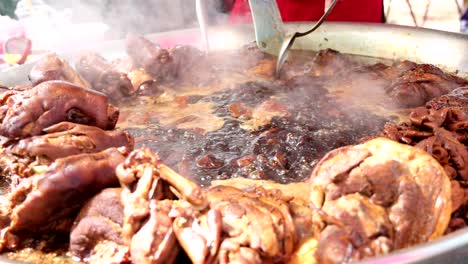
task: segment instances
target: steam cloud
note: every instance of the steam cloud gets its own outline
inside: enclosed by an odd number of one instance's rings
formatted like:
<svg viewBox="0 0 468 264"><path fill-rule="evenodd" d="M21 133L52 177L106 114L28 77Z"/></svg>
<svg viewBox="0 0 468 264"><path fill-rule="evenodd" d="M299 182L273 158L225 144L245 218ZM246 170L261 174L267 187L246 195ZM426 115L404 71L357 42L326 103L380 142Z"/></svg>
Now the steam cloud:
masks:
<svg viewBox="0 0 468 264"><path fill-rule="evenodd" d="M75 0L71 1L51 0L43 0L48 4L59 11L70 7L72 11L72 22L76 23L95 22L101 22L107 24L110 28L110 36L113 38L122 38L129 32L143 34L187 28L198 27L195 11L195 0L189 0L106 0L102 1L88 0ZM222 5L223 0L205 0L209 17L210 24L218 24L227 22L227 16L224 12Z"/></svg>

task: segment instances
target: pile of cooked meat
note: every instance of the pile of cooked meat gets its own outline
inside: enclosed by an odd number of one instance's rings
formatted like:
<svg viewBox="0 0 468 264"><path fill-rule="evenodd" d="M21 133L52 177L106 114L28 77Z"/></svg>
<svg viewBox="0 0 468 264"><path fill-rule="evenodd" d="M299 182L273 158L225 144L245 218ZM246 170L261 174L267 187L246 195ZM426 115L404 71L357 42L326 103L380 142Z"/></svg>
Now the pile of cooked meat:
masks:
<svg viewBox="0 0 468 264"><path fill-rule="evenodd" d="M390 139L414 146L425 151L435 158L444 168L451 181L452 191L452 209L453 215L447 233L462 228L468 225L468 184L467 186L468 177L468 87L463 87L454 90L448 94L432 99L424 106L413 109L409 115L409 122L401 124L390 123L386 124L382 134Z"/></svg>
<svg viewBox="0 0 468 264"><path fill-rule="evenodd" d="M111 62L97 54L83 54L74 67L54 53L44 56L33 68L29 76L31 84L6 89L0 96L0 169L3 179L9 186L0 205L0 250L13 252L26 248L43 250L65 235L70 256L81 261L95 263L285 263L343 263L386 254L392 251L432 240L467 225L468 217L468 95L467 80L443 72L435 66L404 61L388 65L381 63L368 65L331 49L288 61L280 80L273 77L275 59L250 46L230 53L207 55L188 45L164 49L142 36L130 35L127 40L128 57ZM407 123L390 119L403 108L409 112ZM361 97L377 101L372 107Z"/></svg>

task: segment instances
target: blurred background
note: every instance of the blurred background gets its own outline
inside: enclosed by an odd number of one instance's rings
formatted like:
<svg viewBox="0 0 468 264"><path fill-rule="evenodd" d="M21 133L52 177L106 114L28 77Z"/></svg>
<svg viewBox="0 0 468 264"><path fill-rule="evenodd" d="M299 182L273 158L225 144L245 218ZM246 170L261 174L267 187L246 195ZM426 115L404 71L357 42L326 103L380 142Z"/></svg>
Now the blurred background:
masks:
<svg viewBox="0 0 468 264"><path fill-rule="evenodd" d="M467 8L468 0L389 0L385 0L384 4L387 21L388 24L393 24L422 27L454 32L468 32L468 28L466 24L467 16L466 14L463 22L461 19Z"/></svg>
<svg viewBox="0 0 468 264"><path fill-rule="evenodd" d="M0 0L0 70L15 64L25 62L21 58L25 55L33 54L27 58L31 59L35 55L50 51L58 52L78 48L84 45L98 41L124 38L128 32L149 33L197 27L194 0L76 0L67 1L55 0ZM468 0L383 0L384 5L385 23L428 28L454 32L468 33ZM211 25L222 25L230 23L229 14L234 0L205 0Z"/></svg>

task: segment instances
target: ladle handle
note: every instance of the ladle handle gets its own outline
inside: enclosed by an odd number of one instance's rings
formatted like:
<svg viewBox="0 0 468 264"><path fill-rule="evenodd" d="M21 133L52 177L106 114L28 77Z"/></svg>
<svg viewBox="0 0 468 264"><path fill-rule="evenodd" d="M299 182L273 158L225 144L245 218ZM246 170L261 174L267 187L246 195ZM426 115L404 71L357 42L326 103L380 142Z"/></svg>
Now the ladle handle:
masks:
<svg viewBox="0 0 468 264"><path fill-rule="evenodd" d="M304 36L309 34L316 30L325 20L331 12L335 6L338 1L339 0L333 0L333 1L330 6L327 10L311 29L305 32L296 32L292 35L288 35L284 38L279 51L278 56L276 67L276 74L275 74L277 78L281 78L280 77L281 70L283 65L287 59L289 49L292 47L296 38Z"/></svg>
<svg viewBox="0 0 468 264"><path fill-rule="evenodd" d="M205 1L203 0L196 0L196 14L203 40L204 50L207 54L208 53L210 48L209 45L208 32L207 27L206 12L206 8Z"/></svg>

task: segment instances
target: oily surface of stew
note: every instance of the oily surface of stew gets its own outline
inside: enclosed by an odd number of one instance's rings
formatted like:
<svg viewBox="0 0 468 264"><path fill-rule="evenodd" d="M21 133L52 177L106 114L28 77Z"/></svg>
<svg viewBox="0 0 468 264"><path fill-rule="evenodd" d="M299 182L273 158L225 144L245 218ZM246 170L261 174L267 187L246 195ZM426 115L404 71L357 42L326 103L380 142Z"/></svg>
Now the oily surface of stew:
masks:
<svg viewBox="0 0 468 264"><path fill-rule="evenodd" d="M194 90L183 90L188 88L181 88L167 92L157 99L149 97L141 97L136 101L127 102L121 105L121 120L117 127L127 130L135 137L136 147L145 146L156 152L164 162L186 177L204 186L209 186L211 181L238 177L254 179L271 180L283 183L302 181L310 176L311 171L318 160L327 152L338 147L356 143L363 137L377 134L391 116L373 112L358 105L358 101L342 100L345 95L329 93L326 84L331 77L295 76L288 80L275 80L260 75L251 81L247 73L236 81L218 86L211 84L198 87ZM303 60L312 60L314 55L310 53L303 56ZM377 109L380 102L374 102L372 108Z"/></svg>
<svg viewBox="0 0 468 264"><path fill-rule="evenodd" d="M159 86L158 97L140 96L136 101L120 100L121 117L117 126L128 131L136 138L136 147L145 146L156 152L164 162L186 177L203 186L209 186L211 181L239 177L274 181L282 183L297 182L308 178L317 161L327 152L338 147L358 143L362 138L379 134L385 122L395 118L397 123L402 116L399 111L421 105L433 98L445 94L458 87L468 84L466 80L443 72L435 66L407 61L398 62L388 65L343 54L333 50L323 50L318 53L300 52L293 54L280 79L273 78L275 59L248 45L241 50L203 56L189 48L173 48L169 62L154 61L140 66L148 72L148 65L156 64L164 68L164 76L158 76L167 86ZM129 52L135 63L139 57ZM156 52L154 57L165 56Z"/></svg>

